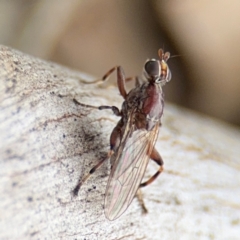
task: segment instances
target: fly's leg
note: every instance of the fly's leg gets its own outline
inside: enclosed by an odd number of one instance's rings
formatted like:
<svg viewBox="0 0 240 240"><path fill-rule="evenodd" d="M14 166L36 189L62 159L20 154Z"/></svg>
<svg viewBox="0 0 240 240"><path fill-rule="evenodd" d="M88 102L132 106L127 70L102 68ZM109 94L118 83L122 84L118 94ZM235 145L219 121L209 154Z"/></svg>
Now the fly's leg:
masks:
<svg viewBox="0 0 240 240"><path fill-rule="evenodd" d="M108 79L111 74L112 73L120 66L116 66L114 67L107 72L101 79L97 79L94 81L89 82L87 81L81 80L82 83L87 84L94 84L103 82L108 80Z"/></svg>
<svg viewBox="0 0 240 240"><path fill-rule="evenodd" d="M163 161L160 155L156 149L154 147L150 156L151 159L153 160L160 166L158 170L149 180L145 182L140 184L140 187L144 187L148 185L154 181L163 170ZM147 213L148 212L143 200L141 189L139 188L137 193L137 197L142 209L143 213Z"/></svg>
<svg viewBox="0 0 240 240"><path fill-rule="evenodd" d="M149 180L145 182L140 184L140 187L144 187L148 185L154 181L163 170L163 161L160 155L156 149L154 147L150 156L151 159L153 160L160 166L158 170Z"/></svg>
<svg viewBox="0 0 240 240"><path fill-rule="evenodd" d="M114 115L118 116L122 116L122 114L120 110L115 106L100 106L96 108L100 110L107 109L111 109L113 111Z"/></svg>
<svg viewBox="0 0 240 240"><path fill-rule="evenodd" d="M94 81L90 82L84 81L82 80L83 83L88 84L92 84L97 83L104 82L108 80L110 75L116 70L117 70L117 83L119 91L121 95L125 100L127 95L125 83L132 80L133 79L135 79L136 84L134 85L139 86L140 86L140 81L138 77L134 77L126 78L122 67L120 66L115 66L106 73L102 78L103 79L98 79Z"/></svg>
<svg viewBox="0 0 240 240"><path fill-rule="evenodd" d="M135 87L137 87L142 86L140 85L144 82L137 76L133 77L129 77L125 79L125 82L127 82L131 81L135 79Z"/></svg>
<svg viewBox="0 0 240 240"><path fill-rule="evenodd" d="M108 80L109 76L117 69L121 66L116 66L114 67L107 72L102 78L102 81L104 81Z"/></svg>
<svg viewBox="0 0 240 240"><path fill-rule="evenodd" d="M125 75L122 67L120 66L118 67L117 68L117 83L119 91L123 98L126 99L127 95L125 83L126 81Z"/></svg>
<svg viewBox="0 0 240 240"><path fill-rule="evenodd" d="M117 70L117 83L119 91L121 95L125 100L127 96L127 95L125 83L128 81L132 80L134 78L127 78L126 80L125 74L122 67L120 66L116 66L110 70L103 76L102 80L105 81L113 71Z"/></svg>
<svg viewBox="0 0 240 240"><path fill-rule="evenodd" d="M142 211L144 214L148 213L148 211L144 203L144 202L141 189L139 188L136 195L140 205L142 209Z"/></svg>
<svg viewBox="0 0 240 240"><path fill-rule="evenodd" d="M77 184L73 190L72 192L74 196L77 196L80 189L83 184L97 169L101 167L101 166L104 162L106 160L110 158L113 153L113 151L109 151L108 156L99 162L97 165L93 167L85 177L79 179Z"/></svg>
<svg viewBox="0 0 240 240"><path fill-rule="evenodd" d="M120 110L115 106L99 106L99 107L86 104L81 103L79 102L75 99L73 99L73 102L78 105L85 107L90 108L101 110L106 109L111 109L116 116L122 116L122 114Z"/></svg>
<svg viewBox="0 0 240 240"><path fill-rule="evenodd" d="M113 130L110 139L110 151L108 152L108 156L99 162L98 163L97 165L92 168L86 176L82 178L80 177L77 184L73 190L72 193L74 196L77 196L80 189L82 185L97 169L101 167L102 164L114 154L114 150L116 149L116 145L119 145L120 140L120 134L121 120L120 120L116 127ZM112 166L111 167L112 169Z"/></svg>
<svg viewBox="0 0 240 240"><path fill-rule="evenodd" d="M143 82L142 81L139 77L135 77L135 87L140 87Z"/></svg>
<svg viewBox="0 0 240 240"><path fill-rule="evenodd" d="M121 120L120 120L116 127L113 130L110 139L110 150L108 154L108 157L102 160L95 166L94 166L84 178L80 178L76 186L73 190L72 192L74 196L78 195L79 190L82 185L98 168L102 165L104 161L110 158L114 152L114 151L119 144L120 140L121 128L123 124ZM125 87L125 78L123 70L119 65L119 67L115 67L110 70L107 74L105 74L102 80L104 81L113 71L117 69L117 78L118 86L120 93L123 97L125 99L127 95ZM102 110L105 109L111 109L116 116L122 116L122 112L115 106L100 106L98 107L80 103L75 99L73 99L74 103L79 105L85 107Z"/></svg>
<svg viewBox="0 0 240 240"><path fill-rule="evenodd" d="M122 134L122 128L124 124L123 123L121 119L113 130L110 136L110 150L114 151L115 152L118 147L119 147L121 134Z"/></svg>
<svg viewBox="0 0 240 240"><path fill-rule="evenodd" d="M125 100L127 96L127 95L125 83L130 81L134 79L135 79L135 86L138 87L142 84L142 80L138 77L132 77L126 78L122 67L120 66L115 66L106 73L102 78L103 79L98 79L94 81L90 82L89 82L82 80L81 82L85 83L86 84L93 84L107 81L108 80L110 75L116 70L117 70L117 83L119 91L121 95Z"/></svg>
<svg viewBox="0 0 240 240"><path fill-rule="evenodd" d="M111 134L110 141L110 151L108 152L108 156L102 160L95 166L93 167L85 177L81 178L80 177L77 184L75 187L72 192L74 196L77 196L80 189L83 183L99 168L100 168L103 163L113 155L116 148L119 144L120 140L121 129L120 131L122 124L123 124L121 120L120 120L116 127L113 130ZM111 167L112 169L112 166Z"/></svg>
<svg viewBox="0 0 240 240"><path fill-rule="evenodd" d="M108 73L103 76L102 81L104 81L113 71L117 70L117 82L119 91L123 98L126 99L127 95L125 84L126 79L125 76L123 69L121 66L117 66L108 71ZM120 111L117 107L113 106L100 106L98 107L90 105L84 104L83 104L79 102L75 99L72 100L75 102L75 103L84 107L87 107L101 110L104 109L111 109L116 116L120 116L122 115ZM93 83L92 81L91 83Z"/></svg>
<svg viewBox="0 0 240 240"><path fill-rule="evenodd" d="M122 77L125 79L123 70L121 66L116 66L112 68L100 79L96 79L95 81L89 82L82 80L81 82L85 83L86 84L93 84L106 82L109 78L109 77L113 72L117 70L117 78Z"/></svg>
<svg viewBox="0 0 240 240"><path fill-rule="evenodd" d="M81 103L79 102L75 99L73 99L73 101L74 103L83 107L85 107L95 109L99 109L99 107L86 104Z"/></svg>

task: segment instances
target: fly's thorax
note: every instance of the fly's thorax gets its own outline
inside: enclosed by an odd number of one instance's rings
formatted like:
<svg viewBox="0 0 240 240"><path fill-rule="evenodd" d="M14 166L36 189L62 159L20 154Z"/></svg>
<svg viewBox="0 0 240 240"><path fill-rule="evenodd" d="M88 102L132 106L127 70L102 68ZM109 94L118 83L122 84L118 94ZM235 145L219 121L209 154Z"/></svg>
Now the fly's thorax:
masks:
<svg viewBox="0 0 240 240"><path fill-rule="evenodd" d="M156 124L160 124L160 121L163 113L164 103L163 93L160 85L158 84L153 84L149 83L148 88L147 86L146 93L147 97L144 99L142 111L146 116L146 123L147 121L146 128L147 130L151 130Z"/></svg>
<svg viewBox="0 0 240 240"><path fill-rule="evenodd" d="M149 130L151 130L156 124L160 124L161 116L162 116L164 103L162 90L161 85L156 83L146 82L140 86L133 89L129 92L126 99L123 103L122 108L123 117L123 121L125 124L128 120L128 115L130 112L134 112L134 123L138 129L143 128Z"/></svg>
<svg viewBox="0 0 240 240"><path fill-rule="evenodd" d="M144 84L138 87L136 87L129 92L126 99L123 104L123 108L125 108L128 110L126 111L131 111L135 109L140 109L141 99L143 96L143 92L142 87Z"/></svg>

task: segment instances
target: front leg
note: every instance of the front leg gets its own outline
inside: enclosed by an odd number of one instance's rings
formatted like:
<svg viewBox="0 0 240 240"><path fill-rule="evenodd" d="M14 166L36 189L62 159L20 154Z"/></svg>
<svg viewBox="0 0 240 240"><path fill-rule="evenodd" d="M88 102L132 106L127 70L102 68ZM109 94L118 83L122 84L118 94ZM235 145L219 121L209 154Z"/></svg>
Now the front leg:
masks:
<svg viewBox="0 0 240 240"><path fill-rule="evenodd" d="M115 66L106 73L102 78L103 79L98 79L94 81L90 82L85 81L81 81L84 82L86 84L92 84L107 81L110 75L116 70L117 72L117 83L119 91L121 95L125 100L127 95L125 83L126 82L126 78L122 67L120 66ZM130 77L129 79L131 79Z"/></svg>

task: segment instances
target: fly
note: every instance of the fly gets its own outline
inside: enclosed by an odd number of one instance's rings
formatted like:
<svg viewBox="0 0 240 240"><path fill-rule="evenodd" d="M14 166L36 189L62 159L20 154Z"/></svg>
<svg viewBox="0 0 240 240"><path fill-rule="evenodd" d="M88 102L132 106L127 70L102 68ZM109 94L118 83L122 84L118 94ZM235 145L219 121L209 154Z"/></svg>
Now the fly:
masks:
<svg viewBox="0 0 240 240"><path fill-rule="evenodd" d="M109 159L112 165L110 174L107 185L105 196L105 215L107 219L114 220L121 216L127 209L131 203L139 188L146 186L153 182L163 170L163 161L155 146L161 124L161 119L163 112L164 102L162 86L171 80L171 73L167 63L170 56L169 52L164 53L163 49L158 49L159 60L153 59L146 60L143 70L144 80L137 77L135 87L131 91L127 93L125 84L129 79L125 77L123 70L121 66L117 66L111 69L103 78L104 81L113 71L117 70L117 83L119 91L124 100L121 110L114 106L103 106L95 107L88 105L82 104L74 100L75 103L83 106L96 108L100 110L105 109L111 109L113 113L121 118L113 130L110 137L110 150L107 158L100 161L97 165L93 167L85 177L79 180L73 191L74 196L78 195L79 190L83 183L102 165L105 160ZM150 158L159 165L158 171L151 177L147 181L142 183L142 180Z"/></svg>

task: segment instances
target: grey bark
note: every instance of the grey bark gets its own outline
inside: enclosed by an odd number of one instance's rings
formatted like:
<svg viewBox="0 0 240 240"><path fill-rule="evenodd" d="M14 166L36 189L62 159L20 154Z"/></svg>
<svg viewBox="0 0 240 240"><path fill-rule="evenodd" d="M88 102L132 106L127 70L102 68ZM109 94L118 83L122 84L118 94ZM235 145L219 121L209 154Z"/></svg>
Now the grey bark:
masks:
<svg viewBox="0 0 240 240"><path fill-rule="evenodd" d="M166 105L160 135L156 145L165 162L165 170L157 180L142 191L149 212L144 216L136 198L123 216L112 222L105 219L103 208L104 195L109 169L109 162L105 163L82 187L77 198L73 198L71 192L79 177L88 172L106 153L109 147L109 136L118 119L109 111L94 110L76 105L71 99L75 98L80 102L97 106L104 104L121 106L122 100L116 88L91 84L84 84L81 80L90 80L89 76L24 54L0 45L0 214L0 239L144 239L239 239L240 233L240 162L239 158L240 148L240 133L238 129L169 104ZM158 167L151 162L145 176L150 177Z"/></svg>

